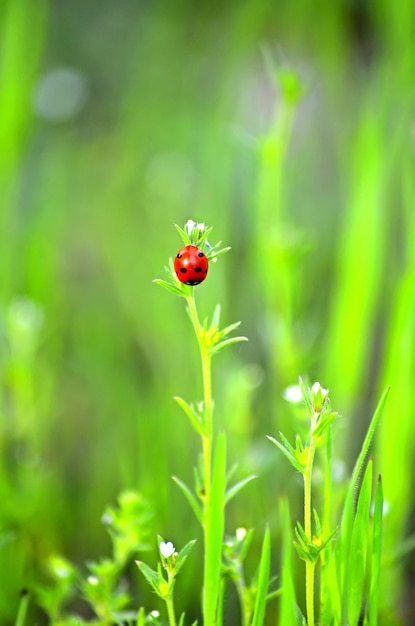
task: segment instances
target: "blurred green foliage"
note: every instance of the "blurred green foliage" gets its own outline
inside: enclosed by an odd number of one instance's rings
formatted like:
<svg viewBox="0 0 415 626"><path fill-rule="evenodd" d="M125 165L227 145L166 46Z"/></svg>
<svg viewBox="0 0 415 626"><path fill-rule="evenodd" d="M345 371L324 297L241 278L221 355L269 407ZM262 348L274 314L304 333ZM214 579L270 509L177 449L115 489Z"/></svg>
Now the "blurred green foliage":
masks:
<svg viewBox="0 0 415 626"><path fill-rule="evenodd" d="M200 532L170 475L190 477L198 443L172 396L201 398L197 349L181 303L151 284L180 245L174 226L192 218L215 226L215 236L234 249L214 266L197 292L202 314L221 302L224 322L240 319L250 342L218 356L215 374L215 420L229 433L230 457L240 464L241 477L253 471L259 475L255 489L248 487L230 508L230 525L259 526L257 551L266 520L272 526L274 566L280 561L275 545L281 527L277 496L289 493L294 512L302 506L298 485L264 437L281 429L291 440L298 426L280 394L303 373L331 388L333 402L344 416L340 454L349 469L380 391L390 384L392 389L379 435L375 459L389 507L384 529L385 557L390 566L383 571L385 624L401 623L395 611L411 585L412 561L395 560L395 554L412 525L413 489L415 344L415 199L414 146L415 6L410 0L348 3L256 0L207 3L174 0L170 2L6 0L0 5L0 355L1 363L0 446L0 622L14 621L21 589L32 586L49 555L58 552L77 562L102 555L110 546L98 519L123 489L138 488L155 508L154 530L182 545ZM198 569L186 568L188 597L179 598L189 617L197 612Z"/></svg>

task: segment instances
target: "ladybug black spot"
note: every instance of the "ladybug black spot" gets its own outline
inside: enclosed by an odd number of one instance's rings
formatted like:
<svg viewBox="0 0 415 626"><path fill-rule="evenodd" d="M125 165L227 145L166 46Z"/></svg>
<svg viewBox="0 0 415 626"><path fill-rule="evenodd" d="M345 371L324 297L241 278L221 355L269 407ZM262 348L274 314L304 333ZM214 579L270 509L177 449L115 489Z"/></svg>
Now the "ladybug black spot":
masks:
<svg viewBox="0 0 415 626"><path fill-rule="evenodd" d="M198 267L194 268L194 270L196 273L200 273L202 270L202 268L201 267Z"/></svg>
<svg viewBox="0 0 415 626"><path fill-rule="evenodd" d="M182 258L182 254L180 253L179 252L176 256L176 258Z"/></svg>
<svg viewBox="0 0 415 626"><path fill-rule="evenodd" d="M198 257L202 257L201 258L205 256L203 252L200 251L198 254Z"/></svg>
<svg viewBox="0 0 415 626"><path fill-rule="evenodd" d="M180 273L185 274L187 273L187 269L184 267L183 267L179 269Z"/></svg>

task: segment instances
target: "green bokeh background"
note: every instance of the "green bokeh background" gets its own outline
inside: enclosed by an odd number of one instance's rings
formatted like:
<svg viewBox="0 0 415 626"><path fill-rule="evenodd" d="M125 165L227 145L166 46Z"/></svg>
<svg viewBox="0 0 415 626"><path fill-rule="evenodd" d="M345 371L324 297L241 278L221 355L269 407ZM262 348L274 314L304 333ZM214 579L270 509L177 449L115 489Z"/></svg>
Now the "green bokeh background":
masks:
<svg viewBox="0 0 415 626"><path fill-rule="evenodd" d="M258 547L266 522L274 532L274 573L278 573L278 497L289 494L294 516L301 513L301 485L265 436L282 430L291 439L299 427L281 393L302 374L330 388L333 404L343 417L336 436L338 454L349 472L379 395L388 384L392 389L374 453L378 472L382 472L389 511L385 519L384 624L412 623L409 598L414 567L412 557L392 559L412 530L415 378L415 182L414 161L415 5L408 0L392 2L267 1L187 2L5 0L0 9L0 281L2 391L0 420L0 622L9 624L15 614L20 588L32 586L48 554L58 551L77 563L108 552L110 543L99 520L104 509L125 488L139 489L155 506L155 531L181 545L201 533L170 476L174 473L190 484L199 441L172 399L175 394L196 402L202 394L198 353L183 303L151 283L181 244L173 226L191 218L214 226L214 237L233 249L210 268L208 280L196 290L202 318L220 301L225 324L241 319L249 344L239 344L216 357L214 374L215 424L228 433L231 459L239 463L238 477L258 473L255 488L250 484L229 509L228 528L256 526ZM177 605L197 617L201 550L184 571ZM138 590L141 604L155 601L142 584Z"/></svg>

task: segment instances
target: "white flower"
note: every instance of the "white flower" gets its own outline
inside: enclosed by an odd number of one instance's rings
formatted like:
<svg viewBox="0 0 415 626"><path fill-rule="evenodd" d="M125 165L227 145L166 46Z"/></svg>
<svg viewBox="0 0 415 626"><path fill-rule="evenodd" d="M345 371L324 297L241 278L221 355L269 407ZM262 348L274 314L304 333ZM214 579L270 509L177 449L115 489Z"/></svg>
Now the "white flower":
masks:
<svg viewBox="0 0 415 626"><path fill-rule="evenodd" d="M150 612L150 616L153 617L158 618L160 615L159 611L155 610L154 610Z"/></svg>
<svg viewBox="0 0 415 626"><path fill-rule="evenodd" d="M312 386L312 392L315 396L319 393L320 393L323 400L325 399L328 393L328 389L322 388L319 382L315 382Z"/></svg>
<svg viewBox="0 0 415 626"><path fill-rule="evenodd" d="M97 577L90 575L87 580L88 580L89 584L95 586L99 584L99 581Z"/></svg>
<svg viewBox="0 0 415 626"><path fill-rule="evenodd" d="M189 219L186 223L185 226L185 231L188 235L190 237L195 226L197 226L196 222L193 222L195 221Z"/></svg>
<svg viewBox="0 0 415 626"><path fill-rule="evenodd" d="M163 542L162 540L159 547L161 556L165 558L169 558L170 557L174 554L175 550L173 543L169 541L170 542Z"/></svg>

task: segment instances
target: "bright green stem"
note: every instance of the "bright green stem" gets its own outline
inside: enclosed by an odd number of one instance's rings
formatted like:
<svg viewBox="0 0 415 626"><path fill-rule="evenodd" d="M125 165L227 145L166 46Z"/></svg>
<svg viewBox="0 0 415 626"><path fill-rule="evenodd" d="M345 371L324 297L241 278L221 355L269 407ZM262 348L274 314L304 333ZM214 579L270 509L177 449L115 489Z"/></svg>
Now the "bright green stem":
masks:
<svg viewBox="0 0 415 626"><path fill-rule="evenodd" d="M176 622L174 609L173 590L165 600L167 609L168 619L169 626L176 626ZM168 574L168 580L171 585L172 582L172 577L169 571Z"/></svg>
<svg viewBox="0 0 415 626"><path fill-rule="evenodd" d="M308 454L306 468L304 474L304 529L308 540L312 543L312 519L311 496L311 490L312 470L317 441L316 438L311 435L310 445L308 450ZM307 622L308 626L314 626L315 622L314 611L314 590L315 568L315 563L306 560L306 604Z"/></svg>
<svg viewBox="0 0 415 626"><path fill-rule="evenodd" d="M200 324L197 312L193 291L192 289L192 294L186 297L190 315L197 339L201 355L204 397L204 436L202 437L203 449L204 489L204 549L205 553L204 558L203 612L205 616L208 613L207 608L206 592L207 588L207 565L208 561L207 556L210 552L212 540L212 535L209 521L211 517L210 513L211 509L211 486L212 478L211 474L212 456L212 399L211 376L211 355L210 348L206 343L206 339L203 328Z"/></svg>

